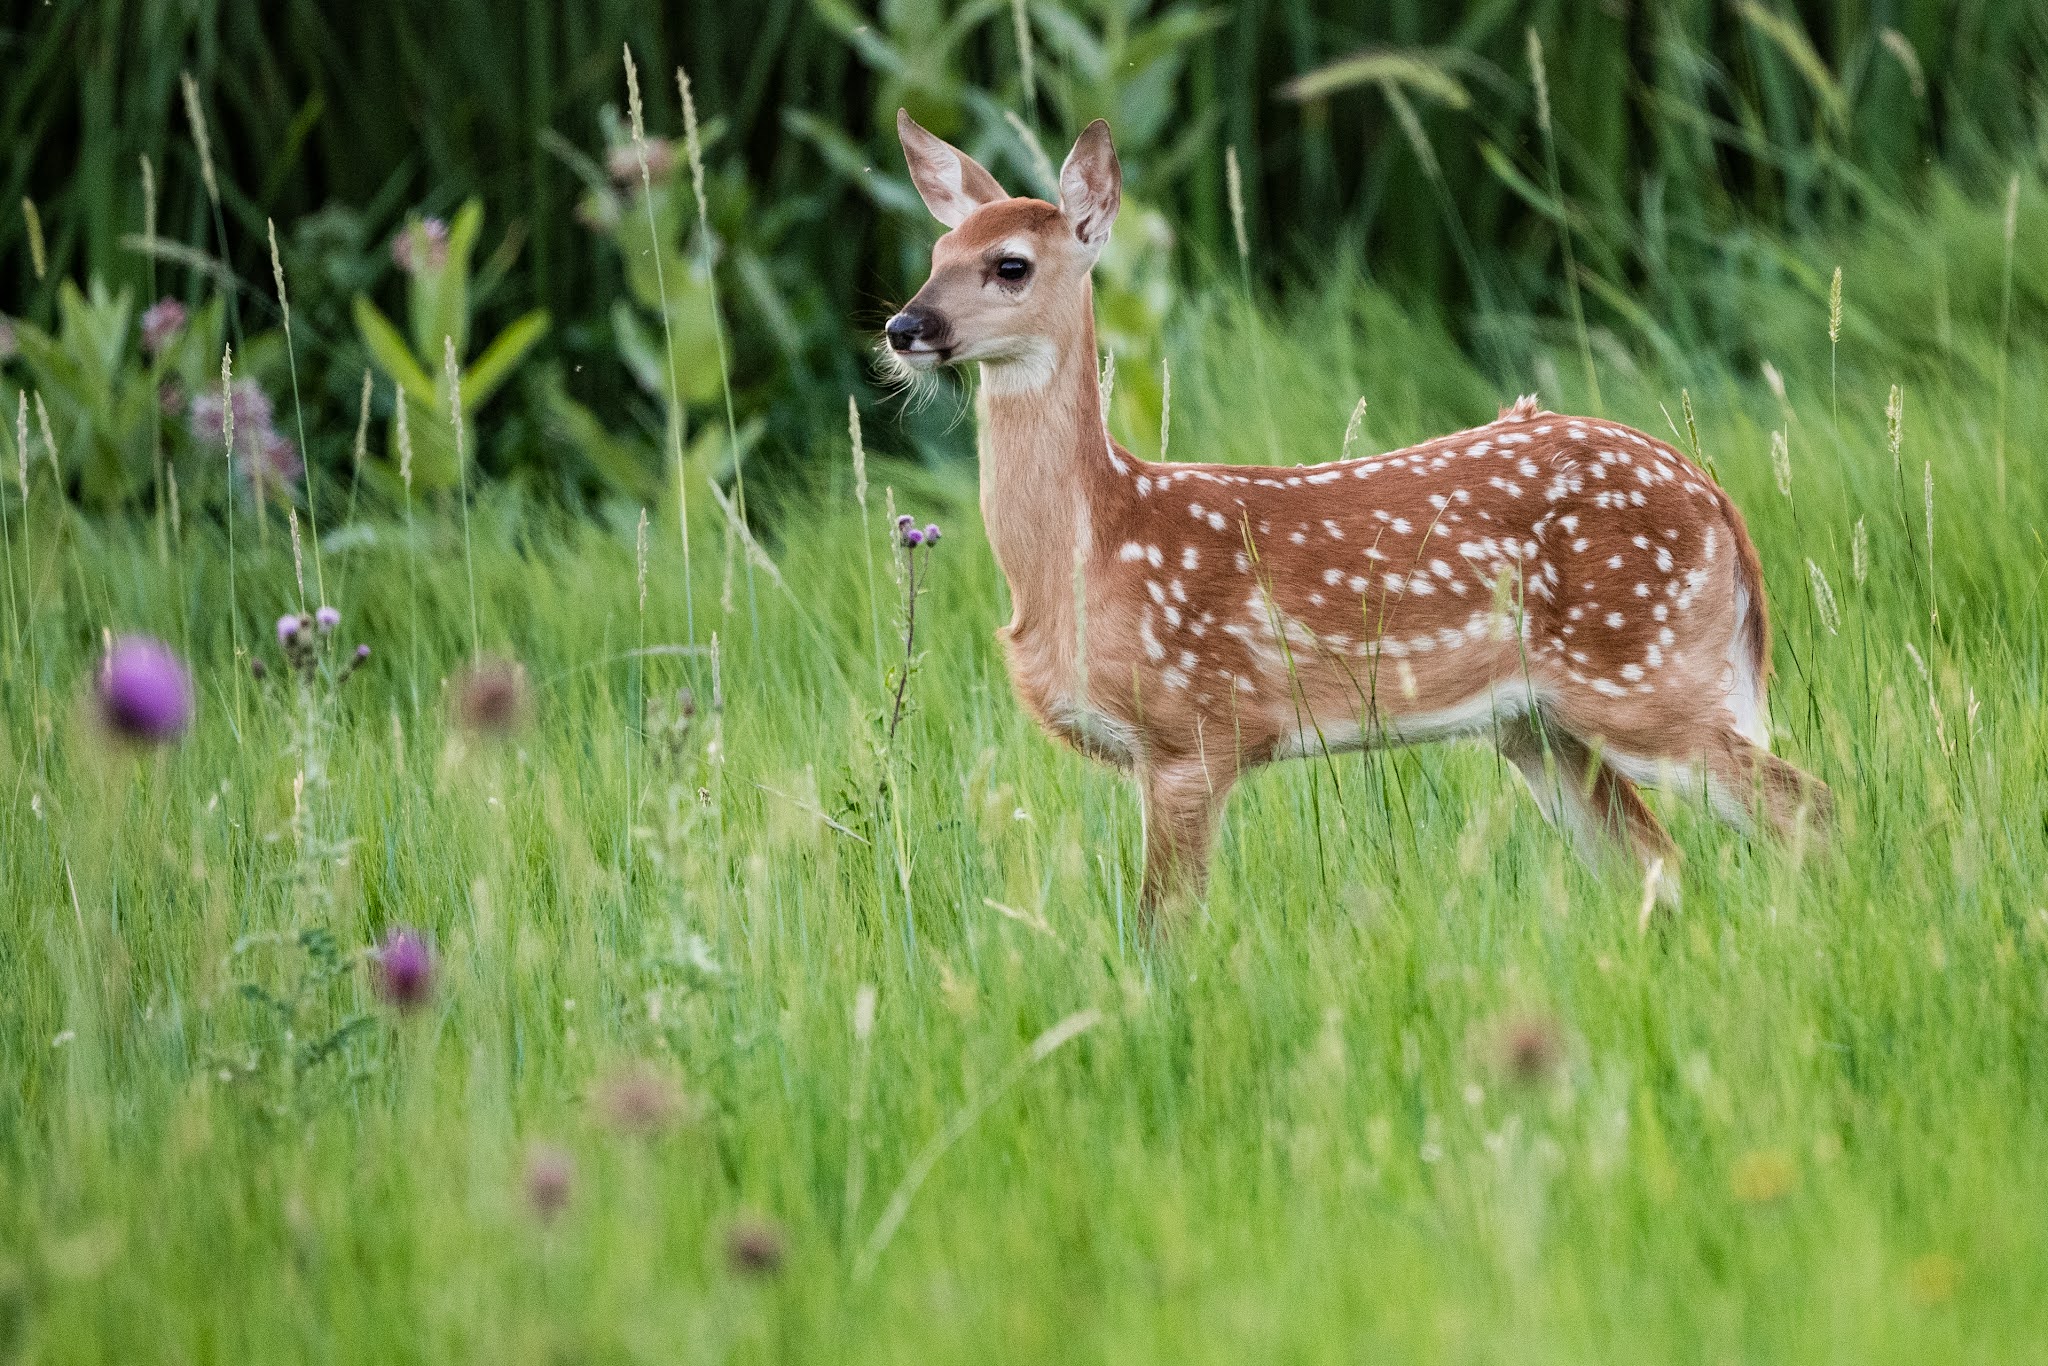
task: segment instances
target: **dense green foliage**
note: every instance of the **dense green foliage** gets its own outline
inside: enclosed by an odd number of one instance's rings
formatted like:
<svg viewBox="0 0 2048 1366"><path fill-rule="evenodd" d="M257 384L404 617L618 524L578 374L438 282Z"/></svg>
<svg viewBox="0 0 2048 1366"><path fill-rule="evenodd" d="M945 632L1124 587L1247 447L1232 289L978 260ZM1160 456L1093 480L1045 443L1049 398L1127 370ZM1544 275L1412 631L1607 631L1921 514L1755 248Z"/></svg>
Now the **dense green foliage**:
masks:
<svg viewBox="0 0 2048 1366"><path fill-rule="evenodd" d="M1122 146L1134 206L1118 233L1132 278L1111 344L1126 375L1154 370L1159 331L1178 325L1186 266L1233 256L1225 150L1241 165L1252 270L1267 284L1295 283L1340 261L1448 321L1497 382L1572 330L1575 309L1602 364L1656 345L1724 354L1746 328L1740 281L1789 269L1774 244L1786 233L1842 229L1891 200L1925 194L1930 163L1987 196L2038 155L2048 118L2048 8L2020 2L1861 4L1340 4L1286 0L1227 6L1133 0L785 0L662 8L611 0L326 5L270 0L55 0L1 20L0 310L52 328L61 282L205 299L216 279L135 249L147 215L138 157L152 158L161 238L232 263L231 333L275 327L264 220L275 220L292 286L313 463L334 474L348 466L365 352L351 302L364 293L395 317L405 285L384 248L413 213L451 218L471 198L484 210L473 299L487 335L541 309L553 324L481 429L480 466L560 497L652 498L669 395L624 301L652 306L631 163L604 165L625 143L622 44L637 52L652 135L682 135L676 66L688 65L704 122L710 240L693 233L679 166L662 196L662 238L691 269L668 271L689 432L715 430L724 418L702 264L715 259L739 418L750 421L758 497L783 493L851 392L867 392L866 348L881 319L914 282L932 227L903 180L891 128L898 103L982 158L1018 190L1047 190L1027 129L1053 162L1086 119L1107 114ZM180 69L191 71L218 165L218 230L180 93ZM877 432L881 445L932 460L965 444L938 419ZM1553 172L1533 78L1529 34L1539 39L1556 139ZM48 269L34 271L19 201L39 206ZM260 353L262 383L282 395L283 366ZM370 452L389 473L389 435Z"/></svg>

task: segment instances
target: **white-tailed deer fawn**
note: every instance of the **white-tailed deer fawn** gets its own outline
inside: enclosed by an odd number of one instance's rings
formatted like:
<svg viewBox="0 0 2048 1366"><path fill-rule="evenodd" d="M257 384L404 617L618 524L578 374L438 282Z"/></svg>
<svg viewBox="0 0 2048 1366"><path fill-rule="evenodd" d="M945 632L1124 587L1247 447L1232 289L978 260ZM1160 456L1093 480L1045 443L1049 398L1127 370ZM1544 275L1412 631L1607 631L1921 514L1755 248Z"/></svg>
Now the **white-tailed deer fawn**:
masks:
<svg viewBox="0 0 2048 1366"><path fill-rule="evenodd" d="M1459 736L1488 737L1521 773L1541 808L1591 859L1605 846L1632 853L1667 901L1677 895L1672 844L1634 784L1675 774L1739 827L1758 814L1777 833L1829 811L1825 786L1767 752L1768 631L1759 562L1736 507L1706 474L1667 445L1610 421L1551 414L1524 397L1492 423L1391 453L1315 465L1274 468L1139 461L1108 436L1099 396L1090 273L1120 206L1120 171L1106 123L1090 124L1061 168L1061 204L1008 196L985 168L899 113L899 133L918 192L948 232L935 243L930 279L885 328L890 358L903 368L979 363L980 497L987 533L1013 597L1014 619L1000 631L1021 701L1056 736L1134 773L1144 794L1146 907L1203 884L1215 812L1246 769L1279 758Z"/></svg>

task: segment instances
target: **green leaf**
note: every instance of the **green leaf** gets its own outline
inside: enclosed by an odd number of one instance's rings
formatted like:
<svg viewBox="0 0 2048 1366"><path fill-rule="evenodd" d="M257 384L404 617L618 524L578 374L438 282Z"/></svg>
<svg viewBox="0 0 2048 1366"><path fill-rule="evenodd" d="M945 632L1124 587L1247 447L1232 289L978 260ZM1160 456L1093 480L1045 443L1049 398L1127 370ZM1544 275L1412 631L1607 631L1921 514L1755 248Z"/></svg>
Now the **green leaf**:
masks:
<svg viewBox="0 0 2048 1366"><path fill-rule="evenodd" d="M534 310L515 320L498 335L475 363L462 376L463 399L467 411L479 411L531 349L549 331L550 319L546 310Z"/></svg>
<svg viewBox="0 0 2048 1366"><path fill-rule="evenodd" d="M1767 8L1755 0L1738 0L1737 7L1747 21L1781 50L1805 79L1837 127L1846 129L1848 118L1847 104L1840 85L1813 46L1808 36L1795 20Z"/></svg>
<svg viewBox="0 0 2048 1366"><path fill-rule="evenodd" d="M649 468L646 446L617 436L605 421L561 390L559 379L549 383L545 392L548 426L557 439L584 458L611 491L624 494L644 503L660 493L660 480Z"/></svg>
<svg viewBox="0 0 2048 1366"><path fill-rule="evenodd" d="M899 213L923 217L924 206L909 182L881 172L868 154L837 129L800 110L784 110L785 127L812 145L832 168L857 185L882 207Z"/></svg>
<svg viewBox="0 0 2048 1366"><path fill-rule="evenodd" d="M638 313L625 300L616 300L611 310L615 344L621 359L642 389L649 394L665 401L667 397L667 375L665 361Z"/></svg>
<svg viewBox="0 0 2048 1366"><path fill-rule="evenodd" d="M1516 195L1553 222L1562 222L1564 217L1560 205L1545 192L1521 174L1511 163L1505 153L1491 141L1481 140L1479 147L1480 154L1488 166Z"/></svg>
<svg viewBox="0 0 2048 1366"><path fill-rule="evenodd" d="M354 298L353 311L359 334L378 369L400 386L417 402L433 410L439 407L435 387L409 349L394 325L366 296L359 294Z"/></svg>

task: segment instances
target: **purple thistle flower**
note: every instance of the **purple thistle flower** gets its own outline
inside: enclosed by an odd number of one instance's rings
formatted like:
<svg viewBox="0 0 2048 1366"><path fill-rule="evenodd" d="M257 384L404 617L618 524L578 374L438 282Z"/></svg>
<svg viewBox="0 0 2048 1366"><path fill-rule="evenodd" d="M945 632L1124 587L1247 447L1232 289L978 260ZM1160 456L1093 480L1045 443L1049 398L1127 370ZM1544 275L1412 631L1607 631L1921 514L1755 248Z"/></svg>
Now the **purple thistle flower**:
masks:
<svg viewBox="0 0 2048 1366"><path fill-rule="evenodd" d="M448 227L444 221L436 217L429 217L409 224L392 238L390 249L394 261L405 274L416 276L427 271L437 271L445 267L448 253Z"/></svg>
<svg viewBox="0 0 2048 1366"><path fill-rule="evenodd" d="M785 1259L785 1237L779 1224L763 1216L747 1215L739 1218L727 1229L726 1250L728 1264L733 1273L753 1277L772 1277L780 1271Z"/></svg>
<svg viewBox="0 0 2048 1366"><path fill-rule="evenodd" d="M596 1097L608 1124L620 1133L646 1138L656 1137L691 1117L691 1104L669 1073L650 1063L635 1063L608 1078L601 1084Z"/></svg>
<svg viewBox="0 0 2048 1366"><path fill-rule="evenodd" d="M289 645L301 630L301 621L297 615L288 613L279 618L276 625L276 633L281 646Z"/></svg>
<svg viewBox="0 0 2048 1366"><path fill-rule="evenodd" d="M924 529L923 534L924 542L928 545L936 543L940 537L940 528L936 523L927 525Z"/></svg>
<svg viewBox="0 0 2048 1366"><path fill-rule="evenodd" d="M97 691L101 717L113 732L131 741L161 744L179 737L190 724L195 706L192 685L184 664L163 642L147 636L126 636L116 639L100 668Z"/></svg>
<svg viewBox="0 0 2048 1366"><path fill-rule="evenodd" d="M566 1151L552 1145L538 1144L529 1151L524 1177L525 1191L530 1205L543 1221L550 1222L566 1208L573 1192L574 1178L574 1162Z"/></svg>
<svg viewBox="0 0 2048 1366"><path fill-rule="evenodd" d="M153 357L160 355L184 328L188 317L186 307L175 298L165 297L148 308L140 319L141 342L144 352Z"/></svg>
<svg viewBox="0 0 2048 1366"><path fill-rule="evenodd" d="M358 665L367 662L371 654L371 647L365 643L357 645L355 653L355 659Z"/></svg>
<svg viewBox="0 0 2048 1366"><path fill-rule="evenodd" d="M920 545L924 539L923 534L920 530L913 526L902 533L902 542L906 547L914 548Z"/></svg>
<svg viewBox="0 0 2048 1366"><path fill-rule="evenodd" d="M455 718L463 728L478 735L501 738L511 735L523 725L529 713L529 698L523 666L500 658L477 661L456 683L453 692Z"/></svg>
<svg viewBox="0 0 2048 1366"><path fill-rule="evenodd" d="M314 618L316 628L323 634L330 632L339 625L341 615L337 609L327 605L322 605L315 611Z"/></svg>
<svg viewBox="0 0 2048 1366"><path fill-rule="evenodd" d="M914 520L908 513L899 515L896 519L896 525L899 533L909 530L914 524Z"/></svg>
<svg viewBox="0 0 2048 1366"><path fill-rule="evenodd" d="M435 968L434 956L425 941L411 930L400 928L391 931L374 955L378 971L377 990L382 998L402 1011L410 1011L424 1004L432 991Z"/></svg>

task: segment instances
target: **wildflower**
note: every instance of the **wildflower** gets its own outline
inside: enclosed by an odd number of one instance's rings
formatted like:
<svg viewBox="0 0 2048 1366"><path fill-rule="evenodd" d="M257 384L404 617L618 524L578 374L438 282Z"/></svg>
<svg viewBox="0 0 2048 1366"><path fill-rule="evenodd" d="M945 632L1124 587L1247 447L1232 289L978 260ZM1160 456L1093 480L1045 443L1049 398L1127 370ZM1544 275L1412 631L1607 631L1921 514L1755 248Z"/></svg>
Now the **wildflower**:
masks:
<svg viewBox="0 0 2048 1366"><path fill-rule="evenodd" d="M280 646L289 646L302 628L301 620L298 615L289 613L280 617L276 625L276 632Z"/></svg>
<svg viewBox="0 0 2048 1366"><path fill-rule="evenodd" d="M337 627L340 621L340 612L331 606L321 605L314 614L315 627L323 634L329 633Z"/></svg>
<svg viewBox="0 0 2048 1366"><path fill-rule="evenodd" d="M304 474L304 464L294 442L273 431L266 434L258 448L257 459L244 461L242 472L250 482L275 492L288 491Z"/></svg>
<svg viewBox="0 0 2048 1366"><path fill-rule="evenodd" d="M587 228L595 232L606 232L617 226L622 216L618 198L609 192L588 194L579 200L575 212L576 219Z"/></svg>
<svg viewBox="0 0 2048 1366"><path fill-rule="evenodd" d="M550 1222L566 1208L573 1190L574 1174L573 1161L567 1152L553 1145L537 1144L528 1153L524 1176L525 1193L529 1204L544 1221Z"/></svg>
<svg viewBox="0 0 2048 1366"><path fill-rule="evenodd" d="M785 1240L781 1227L774 1221L762 1216L741 1216L728 1229L726 1239L727 1264L734 1273L754 1277L770 1277L780 1272L785 1258Z"/></svg>
<svg viewBox="0 0 2048 1366"><path fill-rule="evenodd" d="M435 972L434 957L426 942L413 931L401 928L389 933L375 955L378 992L386 1001L404 1011L410 1011L424 1004L431 994Z"/></svg>
<svg viewBox="0 0 2048 1366"><path fill-rule="evenodd" d="M936 544L940 537L940 529L936 523L926 525L923 531L923 540L926 545Z"/></svg>
<svg viewBox="0 0 2048 1366"><path fill-rule="evenodd" d="M1498 1031L1493 1043L1493 1062L1499 1074L1510 1081L1525 1086L1539 1086L1561 1075L1565 1059L1564 1037L1554 1020L1539 1014L1526 1014L1507 1021Z"/></svg>
<svg viewBox="0 0 2048 1366"><path fill-rule="evenodd" d="M918 528L912 527L902 533L902 543L909 548L915 548L923 542L923 534Z"/></svg>
<svg viewBox="0 0 2048 1366"><path fill-rule="evenodd" d="M448 230L446 222L435 216L411 222L392 238L390 248L394 263L407 274L416 276L424 272L442 270L446 265L448 250Z"/></svg>
<svg viewBox="0 0 2048 1366"><path fill-rule="evenodd" d="M252 486L272 490L288 488L303 474L303 463L294 444L274 429L274 409L268 394L251 379L234 380L231 390L234 454L238 470ZM220 394L209 389L193 396L188 413L188 429L195 440L212 451L220 450L225 438L224 421L229 411Z"/></svg>
<svg viewBox="0 0 2048 1366"><path fill-rule="evenodd" d="M636 186L640 183L641 169L640 153L632 142L612 146L606 157L607 171L613 180L622 187ZM647 174L652 182L665 182L673 173L678 163L674 143L662 138L644 138L641 143L645 150Z"/></svg>
<svg viewBox="0 0 2048 1366"><path fill-rule="evenodd" d="M606 1120L614 1129L633 1136L650 1137L669 1129L686 1117L688 1107L681 1091L669 1076L650 1064L635 1065L609 1078L600 1086L597 1099Z"/></svg>
<svg viewBox="0 0 2048 1366"><path fill-rule="evenodd" d="M140 322L141 344L144 352L152 357L160 356L184 328L188 317L186 307L175 298L164 297L143 312Z"/></svg>
<svg viewBox="0 0 2048 1366"><path fill-rule="evenodd" d="M455 716L463 728L475 733L501 737L511 734L523 725L528 711L528 699L524 669L515 662L500 659L480 661L469 669L454 689Z"/></svg>
<svg viewBox="0 0 2048 1366"><path fill-rule="evenodd" d="M179 384L174 380L166 380L160 387L158 393L158 404L160 412L166 417L176 417L185 411L185 395Z"/></svg>
<svg viewBox="0 0 2048 1366"><path fill-rule="evenodd" d="M192 686L184 663L162 642L147 636L123 636L114 642L100 668L96 693L101 717L111 731L129 740L147 743L164 743L179 737L192 721L194 702Z"/></svg>

